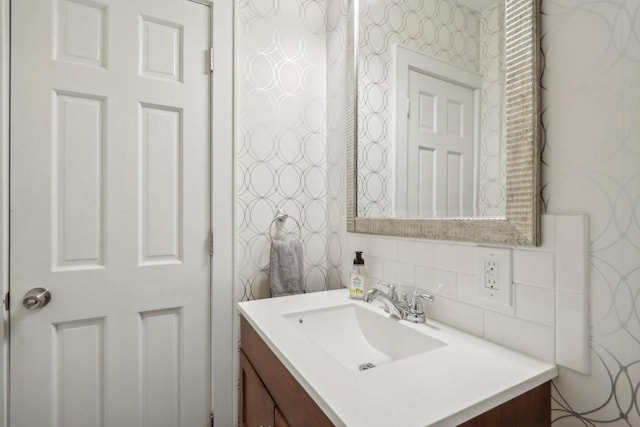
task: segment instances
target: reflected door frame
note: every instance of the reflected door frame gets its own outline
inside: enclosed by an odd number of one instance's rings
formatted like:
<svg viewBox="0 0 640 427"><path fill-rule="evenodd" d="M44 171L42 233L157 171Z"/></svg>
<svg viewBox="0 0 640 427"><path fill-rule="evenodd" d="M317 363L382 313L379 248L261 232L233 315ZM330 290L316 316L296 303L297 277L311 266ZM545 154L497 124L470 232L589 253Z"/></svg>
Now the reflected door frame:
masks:
<svg viewBox="0 0 640 427"><path fill-rule="evenodd" d="M392 48L393 63L392 68L393 75L392 100L392 145L394 149L393 159L392 182L393 197L391 197L393 217L397 217L398 208L408 205L406 188L398 188L402 182L406 183L409 178L405 161L408 154L408 98L409 84L408 79L399 78L407 75L407 70L413 70L438 79L471 89L473 93L474 114L473 147L474 160L473 165L473 215L477 217L478 203L477 197L479 185L478 179L479 165L480 125L481 92L483 79L481 75L448 63L401 44L394 44Z"/></svg>

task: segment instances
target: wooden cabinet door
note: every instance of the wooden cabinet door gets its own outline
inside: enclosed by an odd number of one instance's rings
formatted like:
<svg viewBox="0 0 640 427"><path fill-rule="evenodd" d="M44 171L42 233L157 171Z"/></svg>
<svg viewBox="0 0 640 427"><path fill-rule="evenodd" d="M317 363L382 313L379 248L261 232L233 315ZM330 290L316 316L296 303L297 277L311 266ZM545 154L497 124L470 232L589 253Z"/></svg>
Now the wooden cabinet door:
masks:
<svg viewBox="0 0 640 427"><path fill-rule="evenodd" d="M271 427L279 424L275 424L276 411L277 409L273 400L254 369L244 354L241 351L240 356L241 363L242 407L242 425L245 427ZM286 421L282 426L287 426Z"/></svg>
<svg viewBox="0 0 640 427"><path fill-rule="evenodd" d="M274 427L290 427L288 423L279 409L276 406L275 411L275 420Z"/></svg>

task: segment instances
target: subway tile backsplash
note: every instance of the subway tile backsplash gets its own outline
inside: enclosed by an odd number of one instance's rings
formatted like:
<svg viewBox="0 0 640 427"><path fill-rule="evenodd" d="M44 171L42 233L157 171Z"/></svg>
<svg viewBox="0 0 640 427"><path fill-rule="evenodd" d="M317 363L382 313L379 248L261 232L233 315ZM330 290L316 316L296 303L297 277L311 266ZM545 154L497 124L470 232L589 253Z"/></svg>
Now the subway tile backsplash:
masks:
<svg viewBox="0 0 640 427"><path fill-rule="evenodd" d="M436 295L434 302L426 305L427 315L443 323L545 360L582 372L587 374L589 365L588 338L588 278L583 273L588 262L588 254L584 247L589 240L586 225L588 221L585 215L542 215L542 246L535 248L515 247L513 251L513 297L511 306L499 305L481 298L476 294L475 259L475 244L441 242L393 237L347 233L346 238L343 265L351 265L354 250L363 250L367 272L374 280L382 279L398 284L400 292L423 291ZM557 284L560 279L563 285L562 290ZM571 278L570 285L565 284Z"/></svg>

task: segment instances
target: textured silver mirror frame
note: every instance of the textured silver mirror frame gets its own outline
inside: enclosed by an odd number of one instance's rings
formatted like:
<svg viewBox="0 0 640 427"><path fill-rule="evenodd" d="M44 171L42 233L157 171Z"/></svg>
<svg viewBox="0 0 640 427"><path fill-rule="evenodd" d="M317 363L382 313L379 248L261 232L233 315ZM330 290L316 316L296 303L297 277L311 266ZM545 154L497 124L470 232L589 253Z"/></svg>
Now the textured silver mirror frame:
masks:
<svg viewBox="0 0 640 427"><path fill-rule="evenodd" d="M348 51L350 55L348 73L348 110L353 114L347 125L347 231L351 232L431 239L530 246L538 246L540 242L540 109L539 10L539 0L506 0L505 12L506 62L506 145L507 149L506 218L496 219L486 218L430 219L395 218L373 218L357 217L357 104L357 65L359 0L349 0L349 30Z"/></svg>

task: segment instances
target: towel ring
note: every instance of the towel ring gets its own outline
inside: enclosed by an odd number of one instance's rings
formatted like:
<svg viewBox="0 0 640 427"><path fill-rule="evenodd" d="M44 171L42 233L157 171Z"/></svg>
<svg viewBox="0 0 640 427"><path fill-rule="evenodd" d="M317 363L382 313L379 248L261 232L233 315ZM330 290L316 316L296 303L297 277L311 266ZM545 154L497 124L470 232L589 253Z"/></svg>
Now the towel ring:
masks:
<svg viewBox="0 0 640 427"><path fill-rule="evenodd" d="M274 219L271 222L269 226L269 234L270 242L276 240L274 237L272 232L273 226L276 222L283 224L288 219L292 219L297 227L298 233L298 239L301 240L301 227L299 222L295 218L288 215L285 211L281 209L277 209ZM288 234L293 234L291 233L285 233Z"/></svg>

